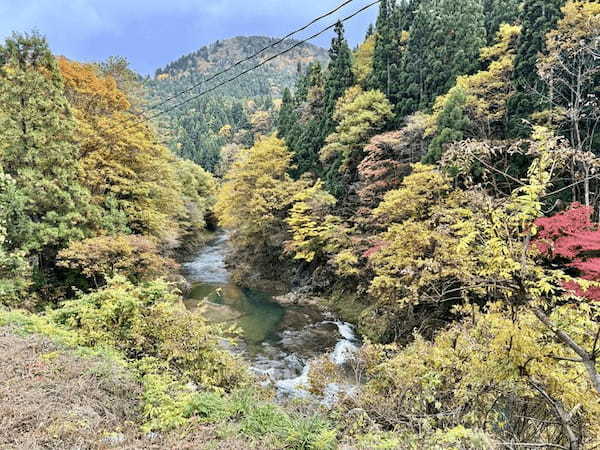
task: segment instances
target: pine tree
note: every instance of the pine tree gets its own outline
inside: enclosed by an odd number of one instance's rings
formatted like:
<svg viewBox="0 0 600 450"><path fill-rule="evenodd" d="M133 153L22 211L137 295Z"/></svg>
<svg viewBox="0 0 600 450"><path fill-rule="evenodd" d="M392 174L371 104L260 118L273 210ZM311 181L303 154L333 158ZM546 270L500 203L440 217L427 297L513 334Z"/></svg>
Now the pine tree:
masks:
<svg viewBox="0 0 600 450"><path fill-rule="evenodd" d="M484 15L481 0L423 0L416 11L414 20L410 29L406 53L403 63L401 84L403 88L398 109L400 118L421 109L430 107L433 100L439 95L445 92L453 85L458 75L472 73L479 68L479 51L485 42Z"/></svg>
<svg viewBox="0 0 600 450"><path fill-rule="evenodd" d="M344 35L344 27L340 21L335 28L336 35L333 39L329 54L331 60L325 82L324 89L324 106L323 115L317 127L311 130L313 135L315 156L317 155L325 143L327 136L334 132L337 124L334 116L338 99L342 97L346 90L354 84L354 74L352 68L352 55L349 47ZM339 191L339 187L341 184L341 176L339 172L339 161L336 160L336 164L328 166L323 168L325 175L327 189L331 192Z"/></svg>
<svg viewBox="0 0 600 450"><path fill-rule="evenodd" d="M399 2L392 0L384 0L381 4L380 11L377 21L377 30L373 61L373 69L369 88L382 91L394 106L398 104L402 93L402 59L404 55L407 32L412 23L417 2L416 0L403 0Z"/></svg>
<svg viewBox="0 0 600 450"><path fill-rule="evenodd" d="M519 7L521 3L521 0L483 0L483 5L485 16L485 26L488 45L493 43L500 28L500 25L505 24L513 24L518 20L519 14Z"/></svg>
<svg viewBox="0 0 600 450"><path fill-rule="evenodd" d="M294 97L296 106L303 102L307 101L308 92L310 81L310 75L315 65L318 65L320 71L320 65L318 62L309 64L309 65L304 73L300 75L295 84L294 91Z"/></svg>
<svg viewBox="0 0 600 450"><path fill-rule="evenodd" d="M335 36L332 41L331 47L329 51L330 61L324 87L325 108L322 132L323 132L323 139L335 130L335 122L333 118L337 101L354 82L354 75L352 69L352 54L344 35L344 28L342 23L338 22L335 27Z"/></svg>
<svg viewBox="0 0 600 450"><path fill-rule="evenodd" d="M55 60L45 39L36 34L28 35L12 35L0 49L0 165L3 171L14 179L16 190L27 199L20 215L7 218L7 240L11 247L38 253L43 266L51 265L55 252L71 240L84 238L90 210L89 193L80 183L81 168L77 160L77 149L73 139L75 122L64 92L64 84Z"/></svg>
<svg viewBox="0 0 600 450"><path fill-rule="evenodd" d="M284 139L289 133L293 125L297 119L297 115L295 111L294 104L294 99L289 89L287 87L284 91L282 99L282 103L277 123L277 131L278 137Z"/></svg>
<svg viewBox="0 0 600 450"><path fill-rule="evenodd" d="M523 119L527 119L531 114L544 108L539 93L543 92L544 86L538 75L536 66L539 54L545 50L545 44L544 40L546 33L555 27L558 20L561 16L561 7L566 0L525 0L520 19L522 31L515 60L515 69L513 75L513 81L518 91L509 102L510 126L513 135L523 137L529 133L529 127L523 123Z"/></svg>
<svg viewBox="0 0 600 450"><path fill-rule="evenodd" d="M428 152L424 158L424 162L430 164L437 162L442 156L445 144L462 140L463 138L465 129L469 126L470 121L464 110L467 99L467 94L462 88L453 88L448 95L443 108L438 115L436 125L437 133L428 148Z"/></svg>
<svg viewBox="0 0 600 450"><path fill-rule="evenodd" d="M389 100L391 97L392 80L392 70L397 68L396 59L398 56L396 45L396 41L399 30L395 26L394 18L395 12L395 0L382 0L379 13L376 24L377 33L373 61L373 70L371 82L371 87L385 93Z"/></svg>
<svg viewBox="0 0 600 450"><path fill-rule="evenodd" d="M305 76L299 84L302 89L296 92L294 102L296 107L294 120L290 127L285 140L287 146L293 153L293 163L290 169L290 174L295 178L299 178L302 174L310 172L319 177L321 173L319 159L319 151L324 144L323 132L321 128L324 108L324 83L322 69L319 62L310 65Z"/></svg>

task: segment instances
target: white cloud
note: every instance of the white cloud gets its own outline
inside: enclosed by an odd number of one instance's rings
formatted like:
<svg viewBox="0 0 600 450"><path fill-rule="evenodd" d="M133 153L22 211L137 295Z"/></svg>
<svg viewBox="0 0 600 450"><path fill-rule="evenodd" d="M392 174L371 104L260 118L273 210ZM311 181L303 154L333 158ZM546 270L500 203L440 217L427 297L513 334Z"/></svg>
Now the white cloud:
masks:
<svg viewBox="0 0 600 450"><path fill-rule="evenodd" d="M130 58L136 67L145 72L215 40L247 34L282 35L313 18L317 15L338 5L343 0L0 0L0 42L13 31L24 32L36 29L46 35L53 50L58 53L80 60L102 59L111 54L121 54ZM349 37L355 34L355 42L363 36L367 21L374 19L356 18L348 27ZM361 0L344 8L337 16L341 17L358 8L358 4L365 4L370 0ZM329 35L325 35L316 42L327 47ZM333 18L329 18L314 27L313 32L323 25L332 23Z"/></svg>
<svg viewBox="0 0 600 450"><path fill-rule="evenodd" d="M34 27L45 28L50 25L60 24L65 26L73 26L76 31L89 35L101 31L113 31L132 18L150 15L154 16L163 14L167 16L184 13L190 17L204 19L211 17L216 19L235 16L243 20L246 15L249 21L258 16L268 17L284 15L288 17L297 14L301 16L308 15L313 8L307 8L304 0L256 0L252 1L242 0L77 0L0 0L0 33L13 29L30 29ZM335 4L337 0L321 2L319 9L326 8L328 3Z"/></svg>

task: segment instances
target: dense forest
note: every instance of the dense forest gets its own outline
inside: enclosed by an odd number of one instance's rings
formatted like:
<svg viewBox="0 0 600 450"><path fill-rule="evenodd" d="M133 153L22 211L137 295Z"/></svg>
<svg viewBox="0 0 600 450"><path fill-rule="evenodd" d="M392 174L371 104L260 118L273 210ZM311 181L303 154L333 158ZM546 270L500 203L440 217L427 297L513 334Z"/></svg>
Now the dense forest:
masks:
<svg viewBox="0 0 600 450"><path fill-rule="evenodd" d="M168 106L181 101L178 93L197 85L197 89L189 93L190 97L208 87L232 78L253 67L257 61L252 60L236 66L234 70L221 74L226 69L239 61L247 59L261 50L267 48L260 56L265 59L272 57L278 52L296 45L293 50L267 64L204 96L195 99L157 119L162 138L166 140L170 148L181 157L192 160L217 176L222 176L228 160L221 157L223 147L227 146L227 154L235 153L239 148L252 146L256 136L269 134L274 131L278 104L285 88L291 88L307 66L313 62L327 63L327 52L310 44L301 44L297 41L287 40L277 45L278 39L255 36L251 37L239 37L217 42L179 59L156 71L155 78L144 81L147 102L151 104L164 103Z"/></svg>
<svg viewBox="0 0 600 450"><path fill-rule="evenodd" d="M351 49L339 22L327 57L312 47L155 121L144 120L143 107L164 99L245 56L273 40L237 38L224 47L220 42L158 70L155 80L141 80L120 57L96 64L83 64L52 55L43 36L16 34L0 46L0 350L0 443L3 448L444 449L595 449L600 442L600 2L565 0L381 0L377 20L358 47ZM310 396L280 402L231 348L241 335L237 327L207 319L203 309L189 311L182 301L187 287L179 269L182 256L207 240L216 226L227 230L230 247L228 266L239 286L270 285L294 294L295 302L315 301L330 314L356 325L363 342L344 371L325 357L311 364L306 383ZM356 386L325 403L328 386L341 385L350 370Z"/></svg>

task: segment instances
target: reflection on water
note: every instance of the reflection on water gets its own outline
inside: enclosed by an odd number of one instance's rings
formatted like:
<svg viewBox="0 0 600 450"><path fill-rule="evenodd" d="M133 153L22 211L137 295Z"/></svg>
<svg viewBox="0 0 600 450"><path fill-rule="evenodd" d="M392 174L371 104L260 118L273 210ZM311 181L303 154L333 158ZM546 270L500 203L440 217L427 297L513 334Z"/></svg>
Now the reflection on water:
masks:
<svg viewBox="0 0 600 450"><path fill-rule="evenodd" d="M216 284L198 283L193 285L187 304L191 308L204 304L206 308L206 314L209 319L221 322L233 321L243 330L245 341L250 345L256 345L262 343L270 338L274 338L273 333L284 316L284 308L273 302L271 296L265 293L237 287L231 284Z"/></svg>
<svg viewBox="0 0 600 450"><path fill-rule="evenodd" d="M201 306L209 320L237 324L243 332L243 342L238 349L249 362L256 373L263 376L278 389L281 395L303 395L302 385L306 384L310 360L329 352L332 362L341 365L345 364L359 346L351 324L323 320L320 312L313 308L294 306L282 306L274 302L270 294L254 290L241 288L231 283L224 261L227 250L227 235L223 234L210 245L202 250L193 261L185 265L187 279L193 284L186 303L190 310Z"/></svg>

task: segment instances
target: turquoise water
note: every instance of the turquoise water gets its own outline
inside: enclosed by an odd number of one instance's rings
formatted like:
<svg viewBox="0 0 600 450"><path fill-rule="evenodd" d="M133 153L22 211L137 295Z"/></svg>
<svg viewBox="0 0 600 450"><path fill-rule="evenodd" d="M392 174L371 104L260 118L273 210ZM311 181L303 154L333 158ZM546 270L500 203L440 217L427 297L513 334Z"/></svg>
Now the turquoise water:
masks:
<svg viewBox="0 0 600 450"><path fill-rule="evenodd" d="M270 293L237 287L231 280L224 262L227 251L227 234L222 234L210 245L204 248L192 261L185 265L187 278L192 287L185 304L191 309L201 308L205 316L211 321L237 326L241 332L241 342L232 350L242 355L250 364L255 373L272 383L281 395L296 395L304 392L301 387L306 384L310 361L327 353L335 364L343 365L350 354L357 348L352 325L324 319L320 311L314 308L298 306L282 306L274 301Z"/></svg>
<svg viewBox="0 0 600 450"><path fill-rule="evenodd" d="M192 307L204 306L208 318L220 322L232 322L238 325L243 331L244 340L250 345L257 345L269 340L275 339L275 333L285 314L285 309L272 301L272 297L266 293L253 290L240 288L232 284L196 283L192 288L187 301L188 305Z"/></svg>
<svg viewBox="0 0 600 450"><path fill-rule="evenodd" d="M206 247L197 255L195 259L186 265L187 278L192 284L192 289L188 296L187 305L192 308L202 307L210 320L221 322L231 322L243 330L243 340L251 347L255 347L266 341L275 339L275 334L285 314L285 308L272 301L272 296L268 293L238 287L230 281L230 276L224 262L227 249L227 234L222 234L210 245Z"/></svg>

